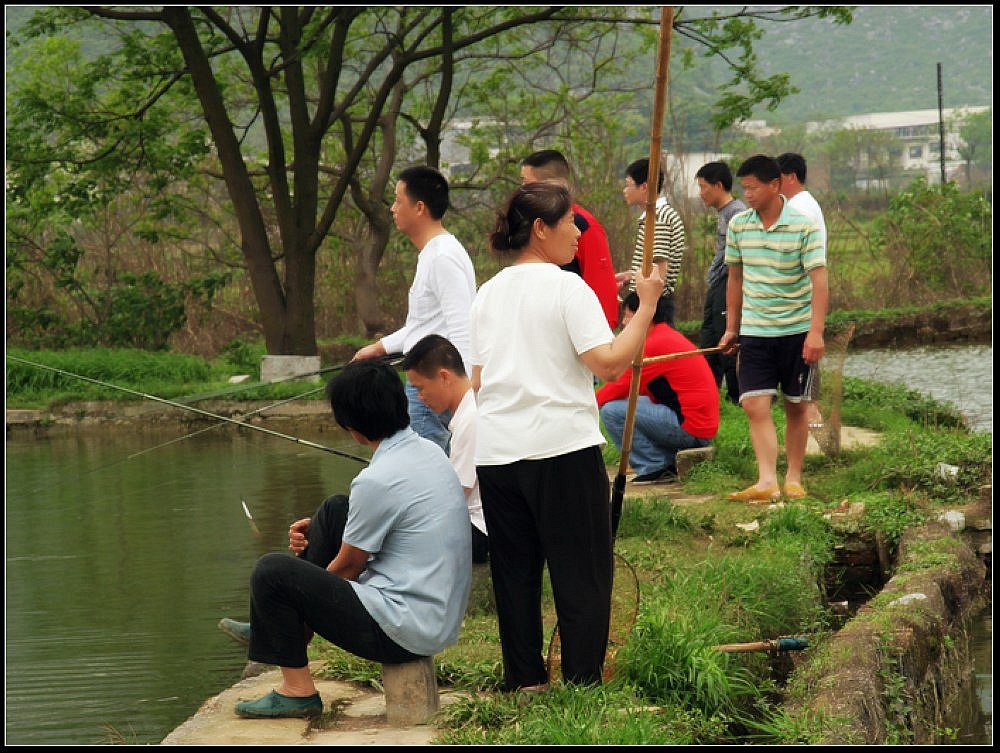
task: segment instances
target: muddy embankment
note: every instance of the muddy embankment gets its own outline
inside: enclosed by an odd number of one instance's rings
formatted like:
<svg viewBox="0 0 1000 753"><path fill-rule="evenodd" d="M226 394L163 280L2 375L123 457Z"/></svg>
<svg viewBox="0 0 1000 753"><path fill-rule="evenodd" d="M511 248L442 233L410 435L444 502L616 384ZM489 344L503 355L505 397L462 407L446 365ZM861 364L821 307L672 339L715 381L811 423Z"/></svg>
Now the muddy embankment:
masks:
<svg viewBox="0 0 1000 753"><path fill-rule="evenodd" d="M885 583L828 642L807 658L795 670L789 682L793 715L826 720L824 744L935 743L953 704L972 680L969 633L970 621L991 603L992 486L983 486L977 503L943 512L939 519L907 530L893 553L879 540L855 547L849 558L862 570L880 573Z"/></svg>

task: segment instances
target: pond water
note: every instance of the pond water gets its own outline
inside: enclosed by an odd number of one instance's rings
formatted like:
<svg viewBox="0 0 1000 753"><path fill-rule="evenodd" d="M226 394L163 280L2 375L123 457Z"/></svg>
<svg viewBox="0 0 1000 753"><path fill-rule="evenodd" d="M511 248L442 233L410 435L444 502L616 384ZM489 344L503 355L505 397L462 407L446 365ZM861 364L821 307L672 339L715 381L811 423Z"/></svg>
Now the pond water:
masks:
<svg viewBox="0 0 1000 753"><path fill-rule="evenodd" d="M158 743L211 696L238 681L246 660L246 650L216 630L220 617L248 618L248 578L253 563L264 552L285 549L289 522L306 515L329 493L346 492L359 463L254 432L229 430L209 432L126 461L127 456L183 434L183 430L164 435L115 432L33 441L9 441L6 448L6 743L17 744ZM342 435L310 439L360 455L361 448ZM256 537L242 509L244 499L262 536Z"/></svg>
<svg viewBox="0 0 1000 753"><path fill-rule="evenodd" d="M289 522L311 513L326 495L345 492L360 463L256 432L225 427L131 457L185 432L98 432L48 439L7 441L6 452L6 742L12 744L157 744L208 699L238 681L246 659L245 649L222 634L215 625L222 616L247 619L249 572L261 553L285 549ZM957 395L934 395L961 401L960 410L980 410L989 399L989 421L976 419L977 427L992 431L992 350L975 347L965 350L939 349L922 360L870 351L849 354L844 373L894 381L893 364L906 362L909 385L935 367L944 370L929 384L970 384ZM983 636L981 624L976 642L976 684L984 727L971 742L990 742L984 728L991 723L991 630ZM345 434L332 428L321 433L282 428L283 432L355 454L365 454ZM244 514L244 500L261 534L256 536ZM965 379L970 364L981 370Z"/></svg>
<svg viewBox="0 0 1000 753"><path fill-rule="evenodd" d="M992 432L993 374L992 345L954 345L950 346L931 346L900 349L882 349L848 350L844 364L844 375L886 383L898 383L943 402L949 402L965 417L971 430Z"/></svg>

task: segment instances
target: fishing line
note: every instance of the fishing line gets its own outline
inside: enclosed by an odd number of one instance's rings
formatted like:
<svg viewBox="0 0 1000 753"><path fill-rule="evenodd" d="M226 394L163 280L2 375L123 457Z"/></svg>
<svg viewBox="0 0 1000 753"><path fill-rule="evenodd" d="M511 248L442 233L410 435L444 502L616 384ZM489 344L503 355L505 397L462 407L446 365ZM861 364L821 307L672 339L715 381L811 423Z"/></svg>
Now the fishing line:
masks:
<svg viewBox="0 0 1000 753"><path fill-rule="evenodd" d="M230 423L283 439L367 464L371 460L359 456L249 423L220 415L195 407L153 395L70 372L50 366L34 362L14 356L6 355L9 360L44 369L70 377L96 384L103 387L114 389L146 399L203 415L224 422Z"/></svg>

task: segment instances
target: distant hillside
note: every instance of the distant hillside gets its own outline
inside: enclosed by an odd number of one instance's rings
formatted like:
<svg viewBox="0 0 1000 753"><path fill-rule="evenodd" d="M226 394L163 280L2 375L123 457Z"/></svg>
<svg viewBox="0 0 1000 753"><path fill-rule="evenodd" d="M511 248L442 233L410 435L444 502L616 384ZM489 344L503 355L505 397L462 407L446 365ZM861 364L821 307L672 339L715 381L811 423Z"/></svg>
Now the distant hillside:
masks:
<svg viewBox="0 0 1000 753"><path fill-rule="evenodd" d="M800 93L788 98L774 113L762 109L756 116L772 121L791 122L878 112L937 108L937 62L942 64L943 107L992 104L993 6L953 6L857 6L853 21L849 26L836 26L827 21L808 20L768 26L766 36L756 48L761 65L770 73L788 72Z"/></svg>
<svg viewBox="0 0 1000 753"><path fill-rule="evenodd" d="M781 124L877 112L937 108L937 62L942 64L944 106L992 105L992 54L993 10L991 5L857 6L852 24L838 27L829 21L807 19L802 21L760 24L766 34L756 47L761 67L769 74L788 72L800 93L790 97L773 113L762 107L754 116ZM715 99L714 87L705 80L706 75L719 83L729 78L720 64L701 66L699 71L675 72L678 92L699 90L707 102ZM15 32L37 8L28 6L5 6L6 30ZM725 6L694 6L687 8L689 16L707 15L709 8L731 9Z"/></svg>

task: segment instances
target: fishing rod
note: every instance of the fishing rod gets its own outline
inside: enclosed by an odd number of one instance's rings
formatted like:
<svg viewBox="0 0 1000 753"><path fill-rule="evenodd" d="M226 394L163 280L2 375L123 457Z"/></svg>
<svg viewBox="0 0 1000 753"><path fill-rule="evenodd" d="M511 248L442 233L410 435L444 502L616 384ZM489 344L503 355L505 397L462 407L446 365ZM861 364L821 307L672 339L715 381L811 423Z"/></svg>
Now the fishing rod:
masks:
<svg viewBox="0 0 1000 753"><path fill-rule="evenodd" d="M125 460L131 459L178 442L183 441L219 427L223 423L217 423L165 442L129 455ZM250 416L256 415L313 394L326 388L323 386L265 406L243 414L242 418L245 419ZM394 354L387 356L381 356L376 360L384 360L390 365L395 365L402 360L402 354ZM324 370L330 372L342 369L351 362L347 362Z"/></svg>
<svg viewBox="0 0 1000 753"><path fill-rule="evenodd" d="M184 435L153 446L127 456L125 460L133 459L147 453L196 436L222 426L224 422L220 422L197 430ZM262 407L246 413L242 414L243 419L256 415L323 390L326 388L322 386L303 393Z"/></svg>
<svg viewBox="0 0 1000 753"><path fill-rule="evenodd" d="M7 354L8 359L19 363L44 369L66 376L95 384L104 387L117 390L153 401L196 413L221 421L241 426L273 436L367 464L371 460L359 456L296 437L239 420L217 414L189 405L81 375Z"/></svg>
<svg viewBox="0 0 1000 753"><path fill-rule="evenodd" d="M677 352L642 359L642 366L658 363L699 355L704 355L721 352L721 348L717 346L704 348L694 350Z"/></svg>

